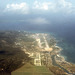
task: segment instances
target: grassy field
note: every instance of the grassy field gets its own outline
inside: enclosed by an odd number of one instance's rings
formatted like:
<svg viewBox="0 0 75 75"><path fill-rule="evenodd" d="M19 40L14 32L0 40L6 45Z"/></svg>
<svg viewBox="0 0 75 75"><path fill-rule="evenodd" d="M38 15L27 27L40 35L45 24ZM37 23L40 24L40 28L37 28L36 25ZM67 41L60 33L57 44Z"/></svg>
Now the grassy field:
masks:
<svg viewBox="0 0 75 75"><path fill-rule="evenodd" d="M45 66L34 66L28 63L27 64L20 68L12 72L11 75L55 75L53 73L48 70Z"/></svg>

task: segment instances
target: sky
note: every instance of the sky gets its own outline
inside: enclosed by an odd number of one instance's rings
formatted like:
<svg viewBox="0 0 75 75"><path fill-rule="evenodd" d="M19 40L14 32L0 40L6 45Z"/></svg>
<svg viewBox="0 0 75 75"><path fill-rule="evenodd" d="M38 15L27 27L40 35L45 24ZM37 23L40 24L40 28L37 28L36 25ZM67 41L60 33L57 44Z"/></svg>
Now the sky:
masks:
<svg viewBox="0 0 75 75"><path fill-rule="evenodd" d="M34 30L41 31L45 31L49 32L47 31L56 32L63 32L65 33L66 31L66 34L71 31L74 30L75 24L74 20L75 18L75 1L73 0L0 0L0 30L31 30L36 31Z"/></svg>

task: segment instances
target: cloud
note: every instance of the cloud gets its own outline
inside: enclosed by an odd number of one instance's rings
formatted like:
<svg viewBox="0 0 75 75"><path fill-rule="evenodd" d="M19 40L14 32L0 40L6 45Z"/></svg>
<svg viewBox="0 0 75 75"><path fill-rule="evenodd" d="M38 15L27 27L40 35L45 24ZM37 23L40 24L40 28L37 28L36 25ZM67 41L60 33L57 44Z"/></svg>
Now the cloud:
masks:
<svg viewBox="0 0 75 75"><path fill-rule="evenodd" d="M64 13L62 12L69 13L75 13L75 6L72 6L74 5L70 2L66 0L56 0L50 1L46 1L40 0L42 1L36 0L37 1L33 0L35 1L33 3L29 5L28 3L24 2L17 4L19 3L13 4L15 3L9 4L7 4L5 9L4 12L7 13L7 12L11 13L22 14L35 13L48 12L57 13L57 12L61 12ZM39 12L39 11L40 11L41 12Z"/></svg>
<svg viewBox="0 0 75 75"><path fill-rule="evenodd" d="M72 3L65 0L57 0L56 5L56 9L59 11L64 11L68 13L71 9L72 11L72 5L73 7Z"/></svg>
<svg viewBox="0 0 75 75"><path fill-rule="evenodd" d="M74 8L72 3L65 0L54 0L53 2L51 1L42 2L36 1L34 2L33 9L37 10L41 10L42 12L42 10L46 11L55 12L64 12L71 13L74 9L72 8Z"/></svg>
<svg viewBox="0 0 75 75"><path fill-rule="evenodd" d="M42 2L35 1L34 4L33 9L34 9L47 10L54 9L55 5L51 2L46 2L40 3Z"/></svg>
<svg viewBox="0 0 75 75"><path fill-rule="evenodd" d="M31 24L38 25L49 24L49 20L48 22L47 19L41 17L37 17L39 18L30 19L27 21Z"/></svg>
<svg viewBox="0 0 75 75"><path fill-rule="evenodd" d="M65 7L63 8L67 7L70 8L72 5L72 3L65 0L57 0L57 5L61 7Z"/></svg>
<svg viewBox="0 0 75 75"><path fill-rule="evenodd" d="M22 14L28 14L29 12L29 8L27 4L28 3L22 2L24 3L16 4L7 4L7 5L4 11L5 12L17 13Z"/></svg>

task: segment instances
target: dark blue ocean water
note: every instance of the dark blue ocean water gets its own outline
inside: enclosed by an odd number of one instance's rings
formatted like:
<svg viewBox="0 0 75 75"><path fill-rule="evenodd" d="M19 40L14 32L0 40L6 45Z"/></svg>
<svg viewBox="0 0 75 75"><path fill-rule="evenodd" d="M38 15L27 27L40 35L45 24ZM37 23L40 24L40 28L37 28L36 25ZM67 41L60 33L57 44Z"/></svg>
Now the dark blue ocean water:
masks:
<svg viewBox="0 0 75 75"><path fill-rule="evenodd" d="M75 39L71 38L70 39L66 39L64 35L64 37L59 37L58 35L58 41L59 39L58 46L59 46L64 50L61 51L61 55L64 56L66 61L70 62L75 64L75 41L74 43ZM72 41L73 41L73 42L72 43Z"/></svg>

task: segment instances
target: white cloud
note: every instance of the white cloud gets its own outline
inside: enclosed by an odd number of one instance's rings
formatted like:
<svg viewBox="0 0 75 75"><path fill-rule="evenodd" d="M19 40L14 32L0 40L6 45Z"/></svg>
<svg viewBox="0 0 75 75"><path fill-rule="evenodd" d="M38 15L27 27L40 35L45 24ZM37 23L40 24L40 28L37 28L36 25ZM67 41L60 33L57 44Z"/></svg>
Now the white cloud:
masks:
<svg viewBox="0 0 75 75"><path fill-rule="evenodd" d="M71 7L72 5L72 3L68 2L65 0L57 0L57 4L61 6L62 7Z"/></svg>
<svg viewBox="0 0 75 75"><path fill-rule="evenodd" d="M45 11L52 12L52 13L54 12L55 13L55 12L75 13L75 6L74 7L72 3L65 0L54 0L54 1L38 1L38 0L34 1L34 3L32 5L30 5L30 8L29 6L27 3L23 2L18 4L17 2L15 5L13 2L12 4L7 4L7 5L5 9L4 12L16 13L16 14L41 13L41 12L45 12ZM30 10L32 10L31 12ZM38 11L38 10L40 10ZM40 12L39 12L40 11Z"/></svg>
<svg viewBox="0 0 75 75"><path fill-rule="evenodd" d="M29 9L28 5L24 2L25 3L15 4L7 4L7 5L4 11L5 12L17 13L24 14L28 14L29 13Z"/></svg>
<svg viewBox="0 0 75 75"><path fill-rule="evenodd" d="M51 2L46 2L40 3L42 2L35 1L34 4L33 9L37 9L46 10L52 9L56 6Z"/></svg>
<svg viewBox="0 0 75 75"><path fill-rule="evenodd" d="M48 11L47 10L51 12L64 12L71 13L73 9L74 10L73 8L72 10L73 6L72 3L65 0L54 0L56 1L51 2L53 1L51 1L46 2L48 1L44 2L35 1L34 4L33 9L39 10L43 10L46 11L44 10Z"/></svg>
<svg viewBox="0 0 75 75"><path fill-rule="evenodd" d="M56 9L59 11L69 12L72 8L72 3L65 0L57 0L56 5Z"/></svg>
<svg viewBox="0 0 75 75"><path fill-rule="evenodd" d="M30 19L28 21L29 23L37 25L49 24L49 20L48 22L47 19L40 17L32 19Z"/></svg>

